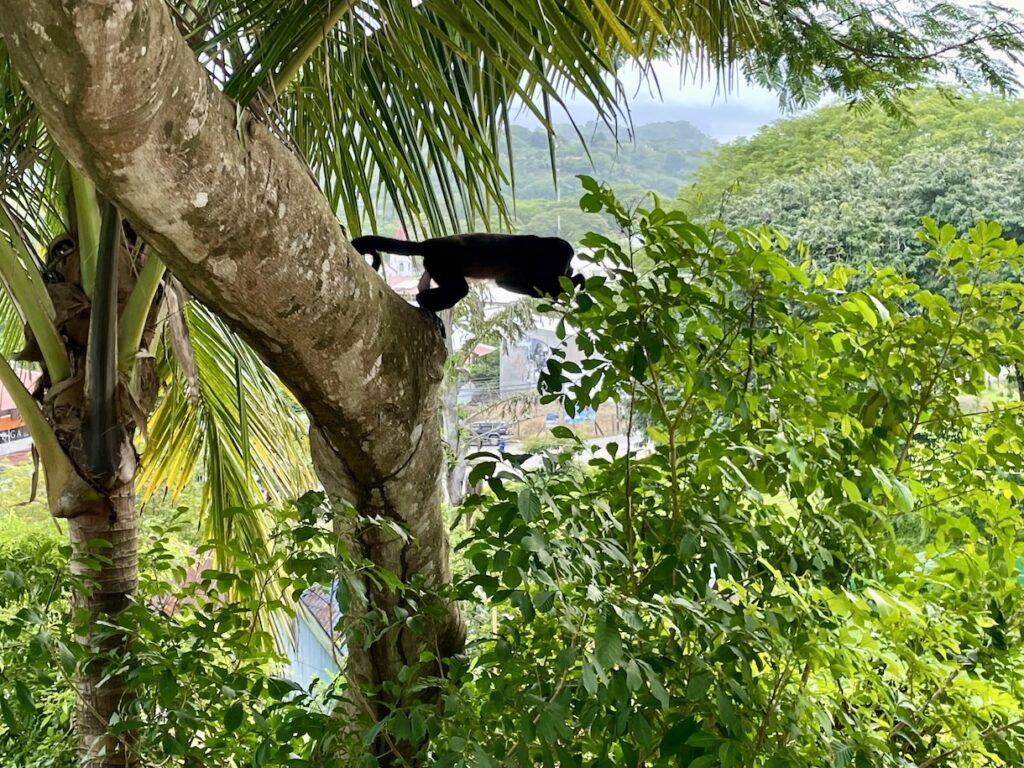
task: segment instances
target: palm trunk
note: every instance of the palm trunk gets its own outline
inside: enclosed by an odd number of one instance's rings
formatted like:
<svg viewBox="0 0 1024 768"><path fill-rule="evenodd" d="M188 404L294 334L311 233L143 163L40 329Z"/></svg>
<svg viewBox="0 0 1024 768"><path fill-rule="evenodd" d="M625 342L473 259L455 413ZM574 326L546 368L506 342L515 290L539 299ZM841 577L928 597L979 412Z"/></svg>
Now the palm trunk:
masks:
<svg viewBox="0 0 1024 768"><path fill-rule="evenodd" d="M98 655L80 670L77 681L76 724L81 768L122 768L139 764L130 731L116 735L111 733L111 718L116 713L120 719L127 720L132 698L121 675L107 676L107 670L123 654L126 638L123 634L113 633L106 626L97 634L99 623L116 623L117 617L133 597L138 584L137 529L133 481L117 488L99 503L83 500L83 511L67 521L72 549L71 566L73 574L85 583L75 594L75 606L82 620L80 639Z"/></svg>

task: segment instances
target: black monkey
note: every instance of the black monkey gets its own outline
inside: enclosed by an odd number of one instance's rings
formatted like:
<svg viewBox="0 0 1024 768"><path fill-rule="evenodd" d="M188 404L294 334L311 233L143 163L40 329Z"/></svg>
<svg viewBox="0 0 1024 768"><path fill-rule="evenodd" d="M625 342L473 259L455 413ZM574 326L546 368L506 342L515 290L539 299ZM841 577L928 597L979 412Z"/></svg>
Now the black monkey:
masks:
<svg viewBox="0 0 1024 768"><path fill-rule="evenodd" d="M371 255L374 269L379 270L381 265L380 252L422 256L425 270L418 287L417 301L421 307L436 312L452 307L468 293L467 278L495 280L498 286L510 291L531 296L544 295L557 296L563 291L558 278L567 276L577 287L584 283L583 275L574 273L570 264L573 254L572 246L562 238L502 234L471 233L418 241L408 241L378 236L362 236L351 241L358 253ZM431 279L438 285L430 289Z"/></svg>

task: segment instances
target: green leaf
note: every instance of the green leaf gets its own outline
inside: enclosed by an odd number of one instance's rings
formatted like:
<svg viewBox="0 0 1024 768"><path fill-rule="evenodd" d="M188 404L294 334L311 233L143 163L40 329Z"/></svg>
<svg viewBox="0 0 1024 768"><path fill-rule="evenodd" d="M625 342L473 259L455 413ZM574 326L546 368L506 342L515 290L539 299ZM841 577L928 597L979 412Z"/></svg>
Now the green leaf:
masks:
<svg viewBox="0 0 1024 768"><path fill-rule="evenodd" d="M4 694L0 691L0 714L5 722L10 733L17 734L21 731L21 722L16 716L9 704Z"/></svg>
<svg viewBox="0 0 1024 768"><path fill-rule="evenodd" d="M233 733L242 724L245 714L243 703L239 701L234 703L225 711L223 719L225 728L228 733Z"/></svg>
<svg viewBox="0 0 1024 768"><path fill-rule="evenodd" d="M894 498L895 503L898 510L903 513L908 513L912 511L914 506L913 496L908 485L894 478L892 482L892 486L895 493Z"/></svg>
<svg viewBox="0 0 1024 768"><path fill-rule="evenodd" d="M623 652L621 638L612 615L606 612L599 621L596 628L595 643L595 657L603 669L608 670L621 661Z"/></svg>
<svg viewBox="0 0 1024 768"><path fill-rule="evenodd" d="M517 499L517 505L519 513L523 520L529 523L534 521L540 513L540 500L534 492L530 488L525 488L519 491Z"/></svg>
<svg viewBox="0 0 1024 768"><path fill-rule="evenodd" d="M584 688L589 694L593 695L597 692L598 686L598 678L592 663L589 659L582 664L582 681Z"/></svg>
<svg viewBox="0 0 1024 768"><path fill-rule="evenodd" d="M715 692L718 715L720 720L730 731L733 735L740 735L742 732L742 723L738 716L734 705L731 699L725 691L721 688L717 688Z"/></svg>
<svg viewBox="0 0 1024 768"><path fill-rule="evenodd" d="M847 497L854 503L859 503L863 500L859 489L853 481L845 477L841 478L841 484Z"/></svg>
<svg viewBox="0 0 1024 768"><path fill-rule="evenodd" d="M625 666L627 688L634 692L640 690L642 683L642 678L639 666L635 660L630 659Z"/></svg>
<svg viewBox="0 0 1024 768"><path fill-rule="evenodd" d="M470 486L474 486L494 473L496 466L496 462L492 461L481 461L473 466L468 476L468 482Z"/></svg>
<svg viewBox="0 0 1024 768"><path fill-rule="evenodd" d="M36 712L36 708L31 691L25 683L21 680L15 680L14 685L16 698L23 709L28 713L34 715Z"/></svg>

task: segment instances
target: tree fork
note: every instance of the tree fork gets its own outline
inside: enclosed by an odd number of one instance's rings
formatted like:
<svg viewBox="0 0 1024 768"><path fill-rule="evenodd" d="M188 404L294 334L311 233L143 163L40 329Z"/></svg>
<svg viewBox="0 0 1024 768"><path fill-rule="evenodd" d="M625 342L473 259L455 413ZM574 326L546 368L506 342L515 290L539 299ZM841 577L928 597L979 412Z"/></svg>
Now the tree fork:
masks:
<svg viewBox="0 0 1024 768"><path fill-rule="evenodd" d="M426 591L443 588L450 580L446 534L440 515L442 455L437 404L445 349L429 318L395 295L343 238L334 215L303 164L262 125L246 114L239 120L234 104L216 89L179 34L162 0L115 0L69 3L64 0L0 0L0 28L13 64L59 147L120 209L192 293L226 318L290 387L309 414L319 474L329 495L351 502L381 498L389 516L409 530L409 541L371 548L378 565L400 574L415 574ZM448 603L420 636L401 636L404 658L417 658L416 648L450 654L461 649L465 631L457 607ZM368 679L394 681L393 656L380 648L366 655ZM352 551L360 551L360 541L349 541ZM389 599L369 592L370 600Z"/></svg>

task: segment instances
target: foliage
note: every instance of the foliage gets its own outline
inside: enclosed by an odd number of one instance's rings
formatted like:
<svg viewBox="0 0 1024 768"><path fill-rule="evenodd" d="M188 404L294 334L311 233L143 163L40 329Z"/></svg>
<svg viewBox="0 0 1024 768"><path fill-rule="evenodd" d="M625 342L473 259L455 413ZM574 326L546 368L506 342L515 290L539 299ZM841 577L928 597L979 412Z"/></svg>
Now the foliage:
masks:
<svg viewBox="0 0 1024 768"><path fill-rule="evenodd" d="M500 359L499 350L500 349L496 348L489 352L471 359L467 363L465 369L466 377L472 380L482 380L497 382L499 375ZM496 337L493 341L500 344L501 340Z"/></svg>
<svg viewBox="0 0 1024 768"><path fill-rule="evenodd" d="M940 272L936 261L927 257L928 246L913 236L922 216L950 223L963 232L981 217L998 219L1010 238L1024 239L1024 170L1020 126L1024 116L1024 103L988 97L948 98L938 91L925 91L911 102L914 125L900 128L880 113L853 115L839 107L827 107L807 116L777 123L749 141L727 145L703 170L695 187L682 193L689 206L734 226L767 222L790 237L789 257L809 260L819 270L841 263L861 270L869 264L892 266L922 286L951 298L957 286ZM994 272L993 277L1013 277L1011 268Z"/></svg>
<svg viewBox="0 0 1024 768"><path fill-rule="evenodd" d="M923 286L951 298L957 287L928 255L928 246L910 235L923 215L951 223L962 231L984 214L1000 219L1008 237L1024 241L1024 144L1007 144L998 150L983 153L973 148L949 149L939 154L923 150L911 152L884 171L868 164L848 164L835 169L809 172L791 179L764 183L755 194L733 200L721 208L720 215L731 223L767 221L798 241L802 250L815 266L824 269L840 263L859 269L871 264L891 266ZM994 277L1013 278L1018 273L1009 265L992 273ZM790 252L798 257L795 245Z"/></svg>
<svg viewBox="0 0 1024 768"><path fill-rule="evenodd" d="M605 126L591 122L578 126L579 133L586 138L585 146L571 125L556 125L553 150L548 144L549 138L544 129L531 129L517 125L511 126L509 147L501 152L501 162L508 166L510 183L503 186L503 196L512 209L511 230L519 232L562 237L574 242L591 230L614 234L615 221L584 214L578 209L575 174L585 173L610 182L614 179L619 196L639 200L651 191L666 195L673 195L681 184L690 181L704 157L715 145L712 139L684 120L634 126L628 137L613 135ZM388 208L379 213L377 227L382 232L396 231L400 226L397 216ZM553 158L555 172L553 181L551 163Z"/></svg>
<svg viewBox="0 0 1024 768"><path fill-rule="evenodd" d="M531 454L540 453L553 448L560 448L565 449L573 446L573 442L570 438L564 437L556 437L550 434L540 434L542 435L530 436L525 437L519 441L518 446L524 454Z"/></svg>
<svg viewBox="0 0 1024 768"><path fill-rule="evenodd" d="M846 270L809 274L782 256L786 243L768 230L701 228L676 211L623 209L608 191L587 179L583 206L615 215L627 236L625 244L596 235L587 240L609 271L557 309L565 328L587 328L582 367L555 356L543 385L569 412L619 397L651 426L589 455L564 426L552 431L563 444L523 467L526 455L480 464L471 481L486 480L488 491L464 506L474 524L458 547L466 564L456 588L477 631L465 656L450 660L448 681L404 677L441 688L441 708L426 701L390 712L377 724L350 719L344 683L303 692L280 678L247 603L267 599L261 579L279 579L282 593L337 578L340 606L357 596L359 579L382 579L410 606L418 603L415 587L334 550L320 496L310 495L274 515L270 561L252 561L235 575L212 567L187 580L174 524L155 526L146 546L142 599L122 617L132 632L132 683L139 696L132 722L147 758L168 765L342 766L380 733L392 744L432 736L429 759L435 765L870 766L1012 764L1024 744L1023 588L1018 579L1023 426L1018 403L997 402L979 414L962 410L959 397L983 392L986 374L1024 356L1024 338L1012 324L1024 298L1020 284L983 281L986 272L1024 258L1024 247L1002 239L998 225L981 222L963 237L929 222L921 237L960 288L951 302L886 269L869 274L864 290L849 288ZM58 746L70 700L57 677L86 658L65 618L66 603L42 599L65 559L38 554L22 540L22 555L4 557L4 570L33 587L4 592L17 608L51 605L41 620L3 607L0 692L17 713L0 728L0 746L29 765L61 765L63 751L25 753L23 735ZM221 601L229 587L241 596L238 605ZM174 597L178 611L153 610Z"/></svg>
<svg viewBox="0 0 1024 768"><path fill-rule="evenodd" d="M492 220L503 178L497 149L507 137L509 105L521 99L546 126L564 87L580 90L611 123L617 116L615 70L626 56L645 62L667 50L687 56L687 64L723 73L739 65L748 77L776 87L793 103L807 103L827 88L847 98L868 96L897 111L899 90L941 72L1007 86L1013 75L989 53L1021 50L1019 31L999 10L910 3L896 11L887 3L825 2L809 10L805 3L688 3L685 8L648 1L565 5L554 0L525 5L514 0L383 4L372 2L310 4L304 0L260 0L257 4L221 0L171 1L180 29L226 94L288 138L356 233L361 213L379 196L388 197L406 221L441 231L461 220ZM142 685L137 718L110 723L117 732L152 734L151 723L174 745L192 731L203 737L181 744L200 753L183 758L191 763L230 763L250 755L256 765L317 743L284 731L262 711L252 718L254 730L275 728L273 747L266 731L248 741L220 736L248 722L233 693L243 689L222 673L234 665L233 657L195 655L199 668L174 666L173 651L201 651L219 640L231 645L240 638L226 610L227 625L197 623L205 643L176 645L159 621L147 626L144 602L122 616L138 621L125 629L106 624L89 628L93 642L130 629L137 644L125 646L130 655L111 660L106 672ZM60 165L38 117L0 50L0 152L0 195L21 201L20 209L46 218L62 204L48 200L49 210L24 201L49 197ZM16 254L5 240L5 285L29 319L53 385L71 377L56 324L43 300L47 291L32 253ZM78 622L65 622L60 633L36 630L41 621L17 617L9 624L11 638L27 632L66 674L102 663L75 652L69 632ZM195 672L204 682L187 690L197 704L169 725L163 713L177 714L176 689L147 709L156 681L145 677L162 663L171 676ZM399 712L379 725L390 738L416 740L427 724ZM609 650L611 619L603 619L597 636L602 670L619 660ZM62 457L55 439L45 446L46 424L30 425L41 453ZM257 569L243 567L232 582L246 599L253 595L248 579ZM232 455L234 476L252 480L247 452ZM271 693L269 684L251 696L259 702L265 689L275 703L286 703L287 693ZM82 274L93 261L81 226ZM220 717L223 731L197 718L208 712ZM22 737L18 718L9 718L4 726ZM138 328L148 313L148 302L139 301ZM27 420L31 403L23 396L19 404ZM245 430L245 408L237 406L240 429ZM401 688L404 680L386 680L382 684ZM23 715L36 713L29 698ZM90 280L80 287L92 296ZM68 581L80 593L84 584Z"/></svg>
<svg viewBox="0 0 1024 768"><path fill-rule="evenodd" d="M614 135L600 124L589 122L579 125L577 129L586 139L586 146L581 145L571 125L557 125L554 157L558 180L557 189L552 183L546 133L542 130L516 126L511 127L510 156L515 159L515 196L518 204L527 199L551 201L565 197L578 212L576 174L590 174L603 181L617 180L631 184L637 188L665 195L673 194L681 184L692 178L706 153L714 148L716 142L685 120L634 125L628 135ZM586 220L591 224L595 223L592 215Z"/></svg>
<svg viewBox="0 0 1024 768"><path fill-rule="evenodd" d="M269 593L301 594L309 585L330 583L340 568L357 575L362 566L331 554L329 526L325 526L321 495L310 494L281 509L261 511L276 521L270 536L275 545L264 559L230 573L210 566L208 547L196 551L182 544L190 526L183 509L149 528L143 551L139 599L116 619L132 638L124 657L103 657L78 642L70 590L78 581L68 573L68 548L39 524L17 525L0 538L0 677L0 757L3 763L31 768L70 768L74 763L74 740L69 738L73 699L72 677L84 664L103 665L105 671L127 664L130 685L136 696L131 713L113 727L122 733L132 728L148 765L296 765L330 744L337 724L329 712L339 693L322 684L307 692L282 676L282 658L273 653L255 617L275 608L282 619L290 620L293 602L266 605ZM239 546L233 555L239 562L249 555Z"/></svg>
<svg viewBox="0 0 1024 768"><path fill-rule="evenodd" d="M65 630L70 594L67 590L67 547L62 545L63 537L49 520L26 522L10 511L2 514L2 535L0 539L0 700L0 758L4 764L40 768L63 768L73 764L75 742L71 735L74 694L67 666L61 663L68 658L67 634Z"/></svg>
<svg viewBox="0 0 1024 768"><path fill-rule="evenodd" d="M1003 404L979 414L962 412L957 397L982 391L985 373L1024 353L1014 322L1024 296L1019 283L977 282L986 272L1024 257L1024 250L984 221L958 239L952 227L929 224L921 237L960 288L952 303L885 268L869 275L864 291L849 288L845 271L809 274L780 255L785 242L769 231L704 229L677 212L623 209L608 191L587 180L583 207L613 213L636 248L597 235L587 240L611 275L593 278L561 313L566 326L585 328L583 366L555 358L543 384L570 411L630 394L633 409L650 417L649 450L638 454L635 436L580 465L567 452L548 457L536 471L480 466L492 495L473 499L474 531L460 546L476 571L459 586L462 597L497 615L495 632L478 638L447 699L444 738L435 742L436 765L471 765L906 766L1013 764L1024 744L1021 636L1024 590L1018 580L1022 424L1018 404ZM926 533L917 547L896 538L892 527L914 517ZM634 269L641 254L651 268Z"/></svg>
<svg viewBox="0 0 1024 768"><path fill-rule="evenodd" d="M902 165L903 172L913 167L906 162L907 155L916 156L922 174L958 164L945 162L946 153L973 153L996 162L1014 157L1005 149L1021 139L1021 124L1024 119L1024 101L991 95L970 95L925 88L907 100L906 107L911 122L899 123L880 110L852 110L846 105L826 106L805 115L775 122L750 139L742 139L720 147L712 159L698 169L696 183L679 191L682 198L696 212L717 214L724 204L727 211L734 198L757 197L772 207L770 219L755 219L745 223L775 222L775 216L791 206L799 211L801 206L790 199L789 188L765 189L772 185L786 183L809 186L815 179L818 195L832 192L831 182L845 189L841 174L865 173L890 177L896 189L902 180L893 167ZM937 184L936 191L956 193ZM916 216L926 215L927 210L917 210ZM911 230L904 230L903 237L908 238Z"/></svg>
<svg viewBox="0 0 1024 768"><path fill-rule="evenodd" d="M10 526L28 522L45 522L49 527L54 528L46 502L44 483L38 481L31 461L11 464L0 464L0 529L8 531ZM32 491L34 481L37 485L35 498L33 498Z"/></svg>
<svg viewBox="0 0 1024 768"><path fill-rule="evenodd" d="M902 113L905 90L936 79L1010 89L1016 83L1012 66L1023 44L1017 19L1001 7L985 2L969 8L914 0L897 8L882 0L756 3L743 0L734 3L600 2L593 7L550 0L527 6L514 1L434 0L430 3L310 2L306 0L168 0L176 24L218 85L236 102L251 109L296 147L321 183L332 207L341 211L351 234L380 226L373 217L379 201L386 201L410 230L440 234L455 227L502 222L508 212L502 192L518 173L502 156L517 140L508 117L515 108L526 109L543 126L538 138L554 152L556 114L570 90L596 108L599 122L615 131L629 127L618 70L629 59L644 67L654 56L678 56L682 75L693 80L715 77L728 89L739 76L777 91L786 107L805 107L827 92ZM55 166L46 160L51 147L45 128L0 47L0 193L17 195L19 186L52 186ZM599 153L602 137L592 136Z"/></svg>
<svg viewBox="0 0 1024 768"><path fill-rule="evenodd" d="M165 384L164 392L151 417L139 482L143 500L166 488L172 501L197 477L202 477L203 500L197 511L201 514L205 540L229 545L217 550L217 567L232 568L229 552L241 544L251 557L268 546L266 523L258 514L259 504L265 500L281 503L314 484L305 436L306 421L300 407L256 354L220 319L199 303L192 302L183 310L195 366L193 379L167 337L157 348L158 375ZM239 508L253 514L237 514Z"/></svg>

